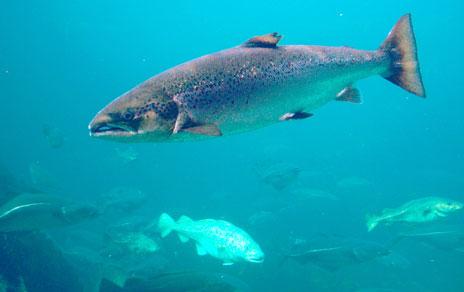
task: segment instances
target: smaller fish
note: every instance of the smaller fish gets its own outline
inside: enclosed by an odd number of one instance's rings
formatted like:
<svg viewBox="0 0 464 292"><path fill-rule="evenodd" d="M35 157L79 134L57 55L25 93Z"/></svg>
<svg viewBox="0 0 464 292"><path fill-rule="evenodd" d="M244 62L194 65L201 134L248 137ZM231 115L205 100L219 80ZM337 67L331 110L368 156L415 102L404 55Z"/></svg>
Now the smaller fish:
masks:
<svg viewBox="0 0 464 292"><path fill-rule="evenodd" d="M164 213L159 217L158 228L161 234L161 237L165 237L173 231L177 232L179 239L183 242L187 242L190 238L196 242L197 254L201 256L208 254L214 257L222 260L224 265L230 265L235 262L242 261L257 263L263 262L264 258L264 254L258 244L252 239L250 235L243 230L226 221L222 220L206 219L195 221L186 216L181 216L177 223L168 214Z"/></svg>
<svg viewBox="0 0 464 292"><path fill-rule="evenodd" d="M464 253L464 231L461 229L454 229L450 230L445 230L425 232L411 233L401 234L393 240L391 245L397 244L401 241L406 240L411 240L421 242L434 248L449 252L455 252Z"/></svg>
<svg viewBox="0 0 464 292"><path fill-rule="evenodd" d="M119 247L127 254L127 252L134 254L144 255L151 254L159 250L160 248L157 242L153 239L141 232L121 232L114 234L107 234L108 242L109 240L110 245L113 244Z"/></svg>
<svg viewBox="0 0 464 292"><path fill-rule="evenodd" d="M452 213L461 209L464 207L462 203L449 199L437 197L426 197L410 201L395 209L384 209L380 215L367 215L367 225L368 231L372 231L376 226L382 223L385 224L390 224L395 222L418 223L434 221L447 216Z"/></svg>
<svg viewBox="0 0 464 292"><path fill-rule="evenodd" d="M34 194L24 193L15 197L0 207L0 232L33 231L60 227L64 227L77 224L87 219L96 217L99 213L97 209L90 205L82 204L77 204L69 202L44 194Z"/></svg>
<svg viewBox="0 0 464 292"><path fill-rule="evenodd" d="M327 243L328 244L320 248L308 248L305 241L293 247L294 251L293 251L286 255L282 262L282 264L288 259L292 259L303 265L310 263L329 271L335 271L347 266L368 262L388 255L392 252L381 245L374 242L369 242L355 240L351 241L345 242L340 242L336 245Z"/></svg>
<svg viewBox="0 0 464 292"><path fill-rule="evenodd" d="M115 147L116 157L124 163L129 163L134 161L138 159L138 153L133 147L130 147L126 148L116 148Z"/></svg>
<svg viewBox="0 0 464 292"><path fill-rule="evenodd" d="M285 189L294 183L298 178L302 170L292 164L280 162L276 163L268 162L264 162L257 165L255 169L258 175L262 182L273 187L276 191L281 191Z"/></svg>
<svg viewBox="0 0 464 292"><path fill-rule="evenodd" d="M42 133L50 147L56 149L56 148L60 148L64 145L65 139L64 135L63 135L59 129L50 125L46 124L42 126Z"/></svg>

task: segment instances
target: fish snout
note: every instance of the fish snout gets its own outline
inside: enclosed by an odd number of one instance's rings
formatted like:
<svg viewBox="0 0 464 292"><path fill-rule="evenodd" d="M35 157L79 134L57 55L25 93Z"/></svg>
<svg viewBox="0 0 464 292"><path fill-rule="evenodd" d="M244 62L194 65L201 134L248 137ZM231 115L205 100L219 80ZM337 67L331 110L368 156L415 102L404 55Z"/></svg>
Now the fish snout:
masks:
<svg viewBox="0 0 464 292"><path fill-rule="evenodd" d="M264 261L264 257L265 257L263 252L259 251L252 251L247 254L246 259L248 262L257 263L261 263Z"/></svg>
<svg viewBox="0 0 464 292"><path fill-rule="evenodd" d="M115 114L100 112L93 118L88 127L90 136L97 137L125 137L134 135L137 132L125 121L133 118L126 115L122 116L119 114Z"/></svg>

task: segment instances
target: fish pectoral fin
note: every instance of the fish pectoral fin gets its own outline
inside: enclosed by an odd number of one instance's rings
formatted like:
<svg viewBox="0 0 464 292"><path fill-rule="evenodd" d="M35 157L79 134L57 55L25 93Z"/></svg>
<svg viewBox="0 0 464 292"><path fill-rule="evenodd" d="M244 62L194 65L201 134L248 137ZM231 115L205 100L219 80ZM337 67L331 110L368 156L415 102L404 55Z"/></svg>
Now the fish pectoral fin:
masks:
<svg viewBox="0 0 464 292"><path fill-rule="evenodd" d="M298 112L286 113L279 118L280 121L297 120L305 119L313 116L313 114L305 112L300 111Z"/></svg>
<svg viewBox="0 0 464 292"><path fill-rule="evenodd" d="M198 134L210 136L222 136L222 133L218 127L214 124L202 124L204 125L199 125L186 128L182 129L184 131L195 134Z"/></svg>
<svg viewBox="0 0 464 292"><path fill-rule="evenodd" d="M340 101L349 102L358 104L362 103L361 97L360 93L358 89L351 86L348 86L341 90L336 96L335 100Z"/></svg>
<svg viewBox="0 0 464 292"><path fill-rule="evenodd" d="M199 256L203 256L207 254L206 248L205 250L201 245L197 243L196 246L197 253Z"/></svg>
<svg viewBox="0 0 464 292"><path fill-rule="evenodd" d="M241 45L244 47L260 47L271 48L275 48L282 37L281 35L280 35L276 32L272 33L271 33L259 36L256 36L248 40L244 43Z"/></svg>
<svg viewBox="0 0 464 292"><path fill-rule="evenodd" d="M183 111L180 111L175 122L174 128L172 132L174 134L175 134L179 133L190 120L188 114Z"/></svg>
<svg viewBox="0 0 464 292"><path fill-rule="evenodd" d="M202 124L194 122L190 117L185 111L180 111L177 117L172 133L176 134L182 131L191 133L204 135L211 136L222 136L222 133L218 127L214 124Z"/></svg>

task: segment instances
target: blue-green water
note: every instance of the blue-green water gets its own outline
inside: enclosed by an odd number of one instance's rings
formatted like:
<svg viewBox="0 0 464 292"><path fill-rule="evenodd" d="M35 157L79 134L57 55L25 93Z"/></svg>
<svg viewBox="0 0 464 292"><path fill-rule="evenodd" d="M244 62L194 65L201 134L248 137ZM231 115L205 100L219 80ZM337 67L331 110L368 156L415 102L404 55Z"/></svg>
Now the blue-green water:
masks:
<svg viewBox="0 0 464 292"><path fill-rule="evenodd" d="M34 233L1 233L0 259L1 289L36 291L96 291L102 278L120 282L129 277L152 278L159 274L182 271L226 274L252 291L464 291L464 238L458 238L458 249L440 248L419 240L405 240L392 246L391 241L400 234L412 232L464 230L464 212L458 212L436 222L382 226L368 233L364 216L426 196L437 196L464 201L464 128L462 92L463 5L460 1L447 0L438 2L410 1L229 1L20 1L4 1L0 13L0 111L2 119L0 198L1 204L24 192L43 192L96 206L101 215L77 225L41 230ZM408 12L412 14L423 78L428 95L425 100L412 95L376 76L356 83L364 98L361 105L334 101L315 111L311 119L278 124L247 133L196 142L153 144L120 144L89 137L87 125L97 111L113 99L144 80L173 66L202 55L235 46L256 35L277 31L284 35L283 44L311 44L376 49L399 17ZM146 227L157 220L162 212L199 219L210 218L226 220L246 230L260 245L267 257L262 264L242 262L229 266L210 256L198 256L192 243L182 243L173 235L163 239ZM380 244L391 250L390 255L348 265L338 255L334 256L336 269L326 269L312 262L301 264L291 259L282 261L293 245L304 241L308 249L369 243ZM160 246L155 252L141 253L130 249L118 236L125 232L144 232ZM284 187L273 185L271 174L278 175Z"/></svg>

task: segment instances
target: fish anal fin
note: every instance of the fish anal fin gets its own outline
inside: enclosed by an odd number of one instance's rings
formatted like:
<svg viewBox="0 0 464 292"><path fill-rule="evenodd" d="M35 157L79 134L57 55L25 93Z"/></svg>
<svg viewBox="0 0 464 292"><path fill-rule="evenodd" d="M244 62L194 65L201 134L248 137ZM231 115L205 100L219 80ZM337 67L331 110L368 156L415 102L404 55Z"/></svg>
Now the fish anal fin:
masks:
<svg viewBox="0 0 464 292"><path fill-rule="evenodd" d="M362 103L361 97L360 93L358 89L351 86L348 86L343 89L337 94L335 99L338 101L342 101L354 103L358 104Z"/></svg>
<svg viewBox="0 0 464 292"><path fill-rule="evenodd" d="M279 118L279 120L283 121L294 120L299 120L308 118L313 116L313 114L305 112L300 111L298 112L286 113Z"/></svg>
<svg viewBox="0 0 464 292"><path fill-rule="evenodd" d="M222 136L222 133L218 127L214 124L204 124L202 125L198 125L182 129L183 131L195 134L197 134L209 136Z"/></svg>
<svg viewBox="0 0 464 292"><path fill-rule="evenodd" d="M281 35L280 35L276 32L272 33L259 36L256 36L246 41L242 46L245 47L260 47L271 48L275 48L282 37Z"/></svg>

